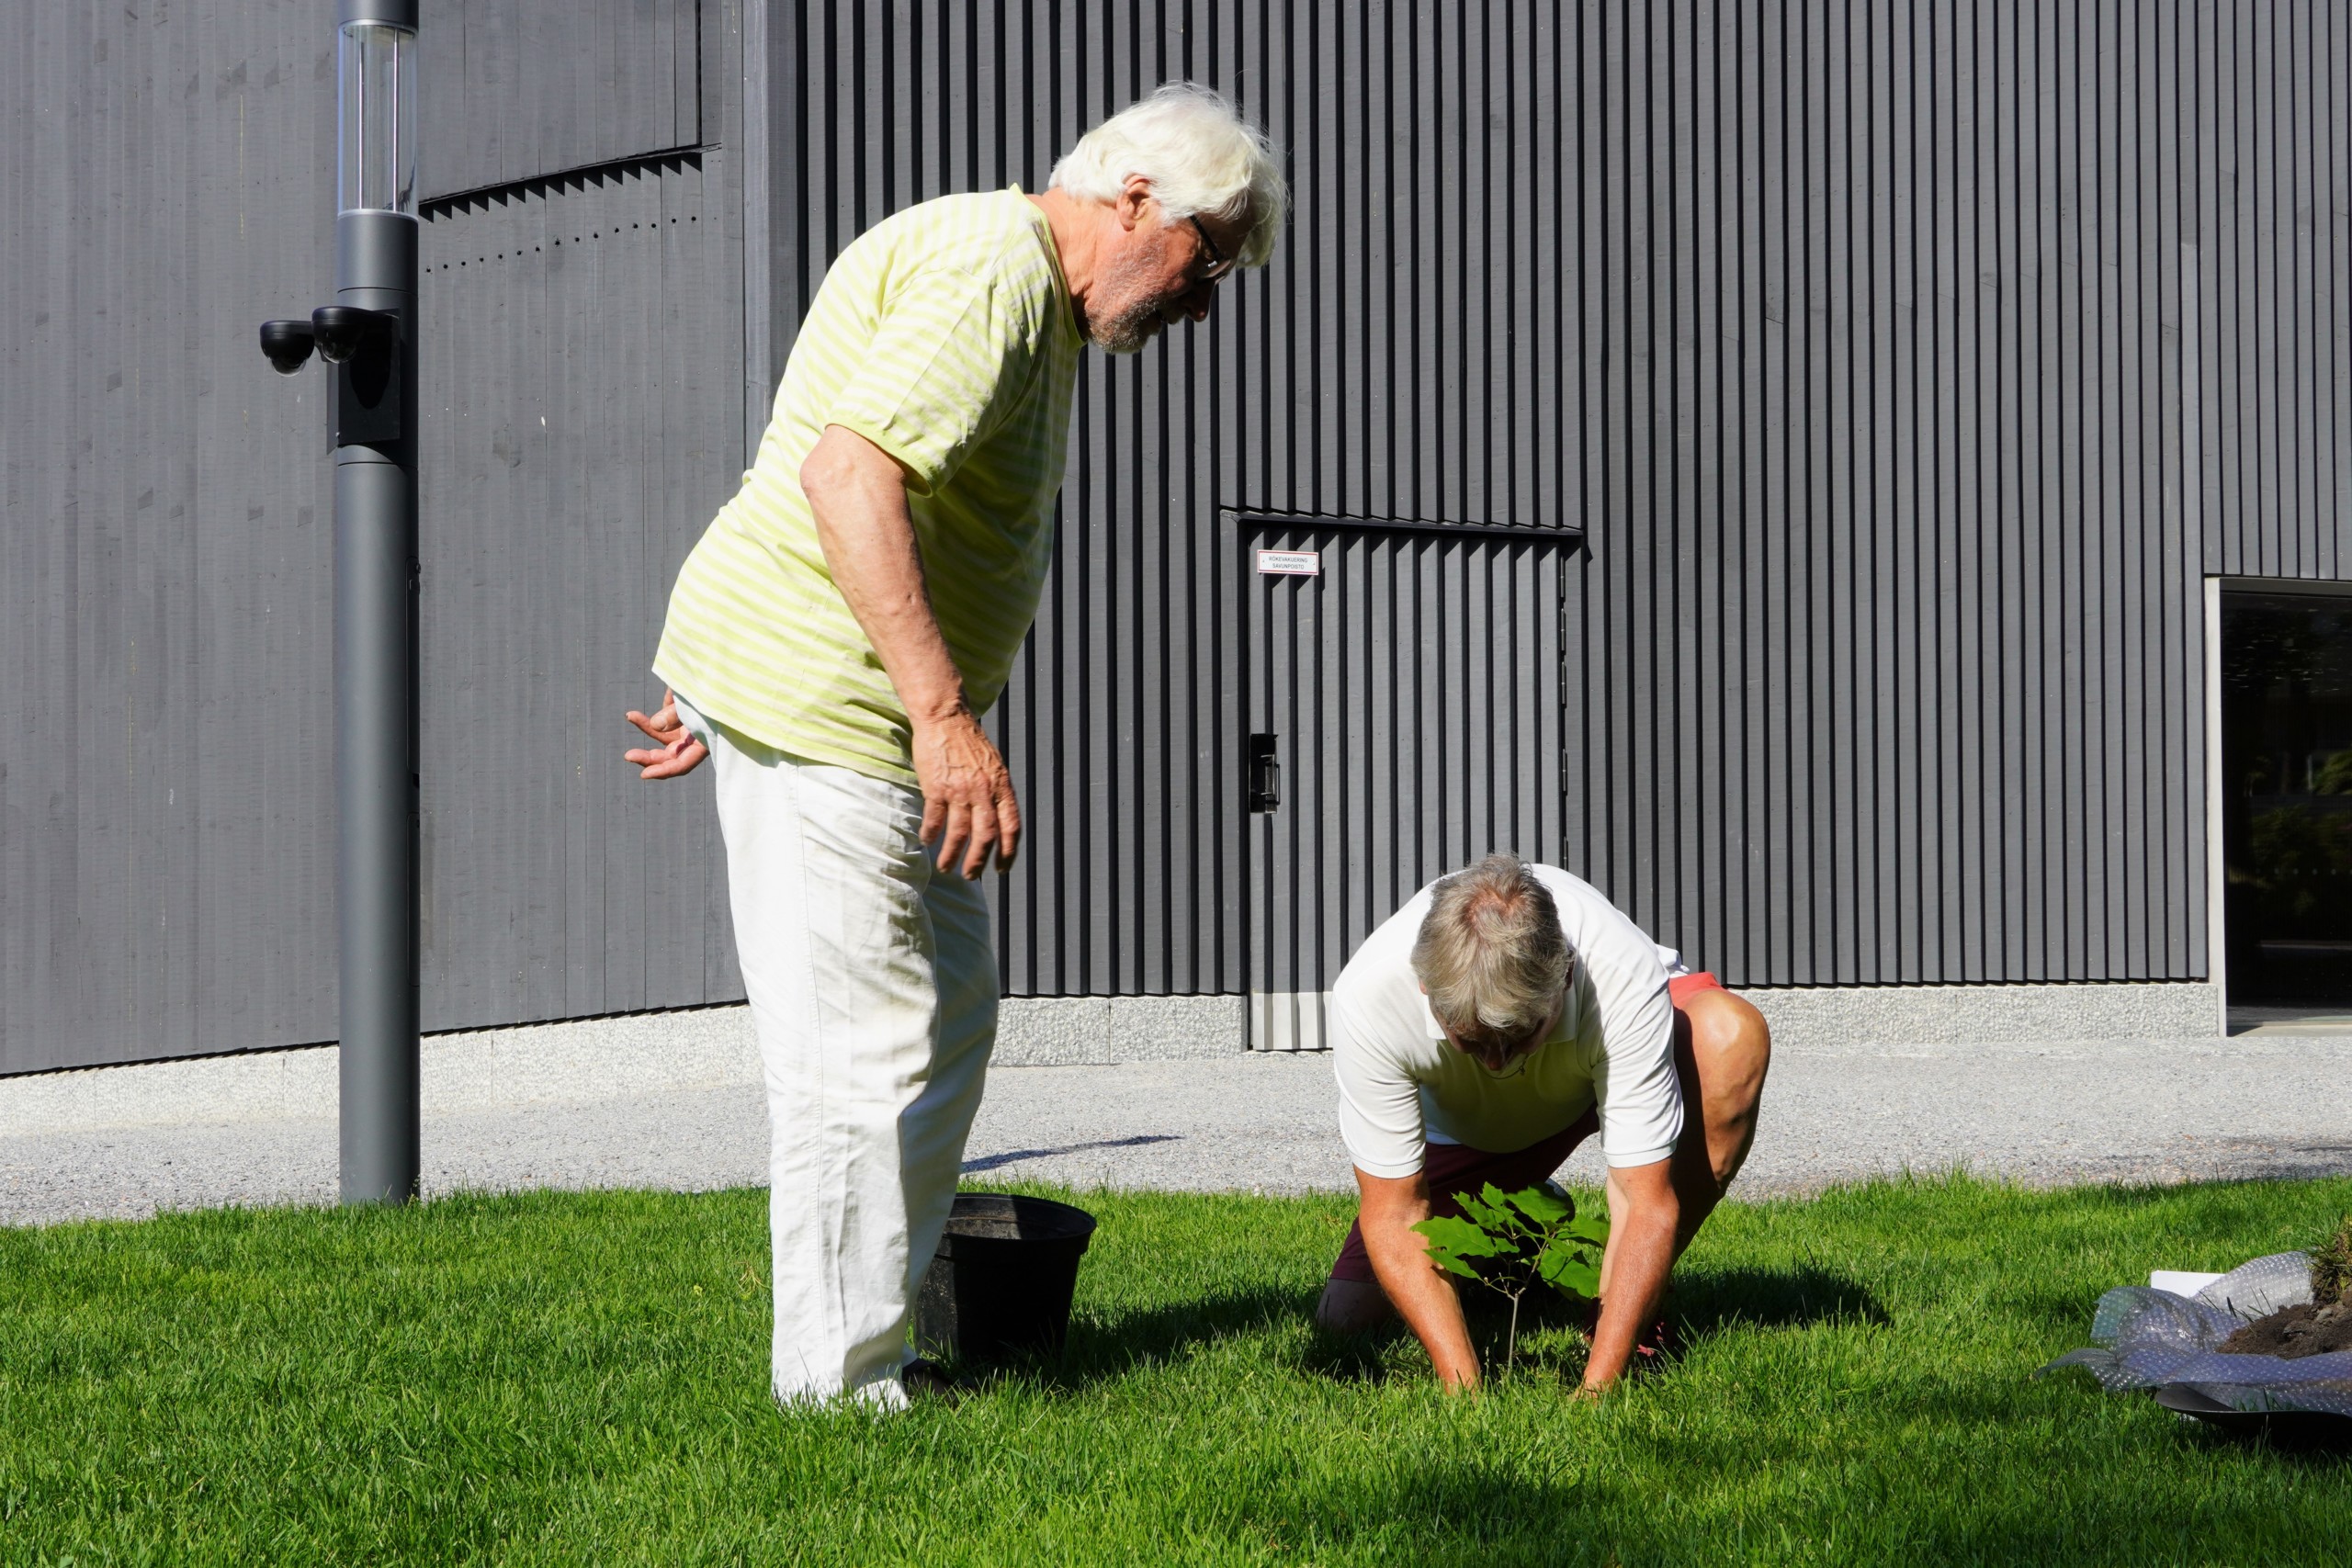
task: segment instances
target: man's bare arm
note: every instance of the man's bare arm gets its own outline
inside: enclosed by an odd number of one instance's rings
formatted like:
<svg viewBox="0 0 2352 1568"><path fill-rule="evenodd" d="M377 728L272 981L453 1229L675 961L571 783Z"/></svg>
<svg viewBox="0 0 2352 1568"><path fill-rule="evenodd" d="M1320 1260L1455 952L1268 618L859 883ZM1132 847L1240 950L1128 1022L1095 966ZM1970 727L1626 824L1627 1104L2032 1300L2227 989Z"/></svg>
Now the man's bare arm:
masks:
<svg viewBox="0 0 2352 1568"><path fill-rule="evenodd" d="M1611 1386L1623 1375L1641 1329L1655 1320L1662 1303L1675 1256L1679 1204L1670 1177L1670 1161L1611 1170L1611 1227L1603 1264L1604 1297L1584 1379L1585 1389L1597 1392Z"/></svg>
<svg viewBox="0 0 2352 1568"><path fill-rule="evenodd" d="M914 766L924 798L922 842L939 839L938 864L944 870L961 860L962 875L977 878L994 848L1000 866L1011 866L1022 831L1019 808L1003 759L973 714L930 602L899 466L889 455L844 426L828 425L804 462L799 474L831 574L878 656L911 720Z"/></svg>
<svg viewBox="0 0 2352 1568"><path fill-rule="evenodd" d="M1426 1239L1409 1227L1429 1217L1430 1206L1425 1177L1379 1178L1356 1170L1362 1198L1359 1223L1376 1279L1399 1314L1422 1343L1442 1382L1458 1390L1476 1387L1479 1369L1456 1292L1427 1258Z"/></svg>

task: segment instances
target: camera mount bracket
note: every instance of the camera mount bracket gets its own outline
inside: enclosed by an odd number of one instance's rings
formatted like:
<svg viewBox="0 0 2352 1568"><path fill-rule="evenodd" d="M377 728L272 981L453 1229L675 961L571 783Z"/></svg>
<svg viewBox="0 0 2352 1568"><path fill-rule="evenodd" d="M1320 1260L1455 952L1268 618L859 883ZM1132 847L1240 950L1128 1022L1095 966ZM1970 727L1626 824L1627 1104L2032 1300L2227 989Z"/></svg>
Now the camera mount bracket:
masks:
<svg viewBox="0 0 2352 1568"><path fill-rule="evenodd" d="M335 385L336 446L382 446L403 439L402 366L406 352L406 323L401 312L329 305L312 312L321 357L328 359Z"/></svg>

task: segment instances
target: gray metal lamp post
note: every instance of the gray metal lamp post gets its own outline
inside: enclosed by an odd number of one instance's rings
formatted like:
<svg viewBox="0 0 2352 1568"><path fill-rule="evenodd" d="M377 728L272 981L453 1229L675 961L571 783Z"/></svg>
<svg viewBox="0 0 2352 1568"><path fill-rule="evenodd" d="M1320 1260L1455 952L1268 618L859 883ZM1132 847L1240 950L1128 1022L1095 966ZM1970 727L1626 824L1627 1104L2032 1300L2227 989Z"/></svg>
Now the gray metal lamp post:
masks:
<svg viewBox="0 0 2352 1568"><path fill-rule="evenodd" d="M338 192L336 299L304 320L263 324L261 346L279 372L297 373L314 346L333 375L336 437L334 579L338 912L339 916L341 1199L345 1204L408 1201L416 1195L419 1171L417 551L414 471L417 246L414 78L418 0L341 0L338 53Z"/></svg>

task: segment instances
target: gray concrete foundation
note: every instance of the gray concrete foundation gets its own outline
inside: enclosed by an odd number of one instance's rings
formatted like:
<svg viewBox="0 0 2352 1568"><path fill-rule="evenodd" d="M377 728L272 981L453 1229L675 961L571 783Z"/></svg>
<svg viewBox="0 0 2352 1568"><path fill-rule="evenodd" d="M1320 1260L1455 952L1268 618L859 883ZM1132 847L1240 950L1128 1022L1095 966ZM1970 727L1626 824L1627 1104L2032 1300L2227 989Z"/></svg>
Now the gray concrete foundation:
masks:
<svg viewBox="0 0 2352 1568"><path fill-rule="evenodd" d="M2026 1042L1929 1037L1841 1043L1792 1026L1777 1049L1758 1143L1741 1186L1748 1196L1804 1192L1871 1176L1967 1170L2033 1185L2352 1174L2352 1033ZM729 1007L430 1037L422 1047L423 1190L623 1187L692 1190L764 1183L768 1156L765 1098L747 1009ZM1039 1009L1015 1005L966 1157L968 1178L1170 1190L1296 1191L1351 1188L1328 1055L1199 1051L1224 1014L1204 1009L1195 1035L1172 1028L1176 1010L1143 1015L1100 1004ZM328 1046L0 1078L0 1224L40 1224L226 1204L332 1203L337 1193L335 1050ZM1075 1066L1016 1066L1014 1057L1060 1051L1132 1055ZM1569 1161L1571 1177L1597 1178L1599 1153L1588 1147Z"/></svg>

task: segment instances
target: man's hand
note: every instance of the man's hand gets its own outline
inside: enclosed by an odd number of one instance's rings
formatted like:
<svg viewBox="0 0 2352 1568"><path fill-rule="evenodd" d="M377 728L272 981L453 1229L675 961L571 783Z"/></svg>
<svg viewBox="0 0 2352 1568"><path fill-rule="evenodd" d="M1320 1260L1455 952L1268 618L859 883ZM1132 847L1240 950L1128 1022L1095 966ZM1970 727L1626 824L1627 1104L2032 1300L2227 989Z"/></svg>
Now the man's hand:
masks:
<svg viewBox="0 0 2352 1568"><path fill-rule="evenodd" d="M1670 1160L1660 1160L1653 1164L1611 1170L1611 1227L1602 1269L1603 1300L1583 1382L1586 1390L1597 1392L1609 1388L1623 1376L1641 1330L1657 1320L1675 1257L1679 1202L1670 1177Z"/></svg>
<svg viewBox="0 0 2352 1568"><path fill-rule="evenodd" d="M640 766L640 778L648 780L673 778L691 772L707 757L707 748L686 730L677 713L673 692L666 690L661 709L650 716L632 709L625 717L656 744L653 748L636 748L624 752L624 761Z"/></svg>
<svg viewBox="0 0 2352 1568"><path fill-rule="evenodd" d="M920 836L925 846L938 840L937 865L944 871L954 865L967 880L976 878L986 869L992 847L1000 869L1009 869L1016 855L1023 823L1009 773L998 750L970 711L960 706L941 719L913 721L911 751L925 806Z"/></svg>

